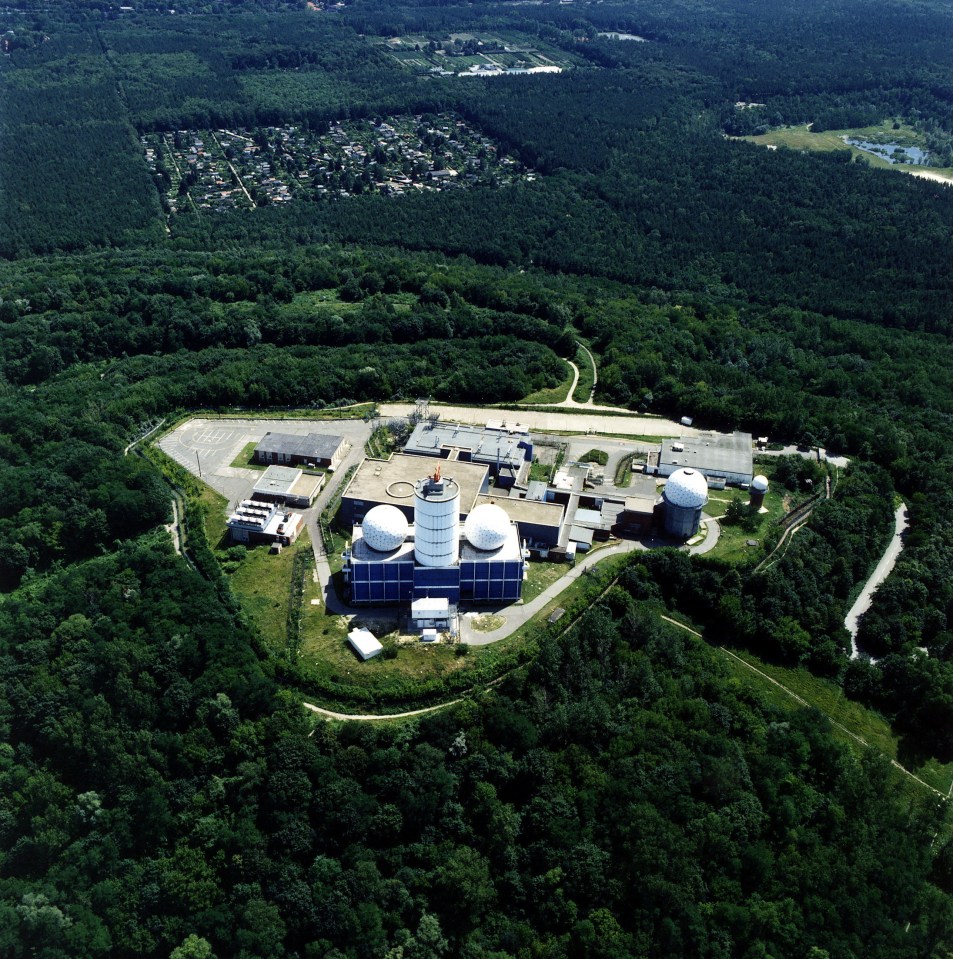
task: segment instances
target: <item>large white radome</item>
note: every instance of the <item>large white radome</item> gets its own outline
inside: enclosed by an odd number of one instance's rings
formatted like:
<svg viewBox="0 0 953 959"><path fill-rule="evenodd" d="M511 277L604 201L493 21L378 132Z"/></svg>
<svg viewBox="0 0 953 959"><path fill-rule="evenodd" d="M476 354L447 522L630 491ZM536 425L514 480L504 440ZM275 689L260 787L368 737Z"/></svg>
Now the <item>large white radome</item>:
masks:
<svg viewBox="0 0 953 959"><path fill-rule="evenodd" d="M768 479L762 475L756 475L751 482L751 489L759 492L763 492L767 491L769 484Z"/></svg>
<svg viewBox="0 0 953 959"><path fill-rule="evenodd" d="M663 492L665 500L675 506L690 509L702 508L708 501L708 491L707 482L703 474L696 470L683 468L676 471L667 479Z"/></svg>
<svg viewBox="0 0 953 959"><path fill-rule="evenodd" d="M474 548L482 550L495 550L504 544L510 532L510 520L508 514L499 506L491 503L487 503L479 506L469 513L464 526L464 532L467 540Z"/></svg>
<svg viewBox="0 0 953 959"><path fill-rule="evenodd" d="M402 544L408 535L409 529L407 520L403 513L397 507L387 504L382 504L374 507L366 514L362 526L363 539L370 547L378 551L387 552L395 549Z"/></svg>

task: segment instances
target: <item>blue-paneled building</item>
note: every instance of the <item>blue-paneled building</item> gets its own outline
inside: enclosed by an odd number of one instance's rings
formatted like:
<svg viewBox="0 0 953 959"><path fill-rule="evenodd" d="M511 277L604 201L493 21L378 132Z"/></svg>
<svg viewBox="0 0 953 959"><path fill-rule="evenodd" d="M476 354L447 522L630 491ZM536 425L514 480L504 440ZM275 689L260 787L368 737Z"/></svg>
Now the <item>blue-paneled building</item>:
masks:
<svg viewBox="0 0 953 959"><path fill-rule="evenodd" d="M465 523L460 523L457 507L458 494L451 479L441 480L438 472L417 484L417 520L427 520L427 526L409 526L393 507L382 505L368 512L362 524L354 526L351 549L345 554L344 574L353 604L402 604L425 598L445 599L454 606L462 602L514 602L520 598L525 570L525 559L516 524L497 505L485 504L470 512ZM434 562L433 542L440 540L444 558Z"/></svg>

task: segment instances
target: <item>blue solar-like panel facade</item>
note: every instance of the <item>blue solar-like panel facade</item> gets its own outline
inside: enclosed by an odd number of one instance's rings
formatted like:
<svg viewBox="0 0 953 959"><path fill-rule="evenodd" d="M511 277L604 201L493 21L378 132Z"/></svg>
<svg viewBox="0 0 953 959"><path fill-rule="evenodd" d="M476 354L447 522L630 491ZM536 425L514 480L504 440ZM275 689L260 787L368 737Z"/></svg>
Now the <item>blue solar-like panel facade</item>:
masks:
<svg viewBox="0 0 953 959"><path fill-rule="evenodd" d="M415 599L424 598L446 598L452 605L460 602L460 567L431 567L417 566L414 571L414 578L413 591Z"/></svg>
<svg viewBox="0 0 953 959"><path fill-rule="evenodd" d="M462 601L514 601L520 598L523 580L523 561L463 561L456 567L430 567L418 566L409 558L405 561L377 562L352 562L350 570L351 598L352 603L387 604L405 603L422 598L445 598L453 605Z"/></svg>
<svg viewBox="0 0 953 959"><path fill-rule="evenodd" d="M488 601L515 600L520 598L523 579L523 563L519 561L499 562L465 562L461 563L460 595L463 600Z"/></svg>
<svg viewBox="0 0 953 959"><path fill-rule="evenodd" d="M413 598L414 576L414 562L410 560L406 562L380 563L352 563L350 579L351 585L352 603L386 603L409 602Z"/></svg>

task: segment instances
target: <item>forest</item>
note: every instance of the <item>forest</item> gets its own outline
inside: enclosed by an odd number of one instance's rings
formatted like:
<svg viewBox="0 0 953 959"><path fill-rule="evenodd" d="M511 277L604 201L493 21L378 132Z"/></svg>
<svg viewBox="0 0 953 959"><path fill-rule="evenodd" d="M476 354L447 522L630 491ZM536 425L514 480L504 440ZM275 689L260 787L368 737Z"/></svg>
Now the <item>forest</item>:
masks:
<svg viewBox="0 0 953 959"><path fill-rule="evenodd" d="M765 149L730 138L768 127L812 123L820 130L902 121L945 163L953 104L947 8L934 0L795 2L414 3L355 0L338 7L274 0L119 7L96 0L36 7L13 2L0 15L0 619L0 954L17 957L512 959L606 957L945 957L953 946L953 856L949 804L897 772L877 751L849 744L819 710L787 709L728 669L721 647L806 672L891 722L904 766L953 761L953 362L950 273L953 187L829 154ZM560 383L582 338L598 360L598 401L825 449L852 460L781 560L762 570L661 549L593 580L569 627L540 624L498 684L423 719L375 724L313 722L300 704L310 679L267 649L203 537L200 506L190 504L190 563L172 551L168 475L128 445L158 424L197 410L320 410L350 402L414 398L507 405ZM198 130L328 129L329 123L451 113L517 159L533 179L418 195L326 197L231 211L169 211L144 159L142 137ZM390 37L481 33L561 50L568 66L561 74L462 79L407 71L379 46ZM861 622L854 659L843 617L888 539L900 499L911 514L903 554ZM434 692L408 691L362 708L433 704ZM803 486L801 460L779 461L776 481Z"/></svg>

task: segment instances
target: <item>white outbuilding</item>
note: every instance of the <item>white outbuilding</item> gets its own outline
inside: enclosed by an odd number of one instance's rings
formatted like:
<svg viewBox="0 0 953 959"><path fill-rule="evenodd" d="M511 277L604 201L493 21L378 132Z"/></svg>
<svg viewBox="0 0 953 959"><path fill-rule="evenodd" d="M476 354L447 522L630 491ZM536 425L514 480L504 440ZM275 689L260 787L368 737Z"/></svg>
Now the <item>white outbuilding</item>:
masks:
<svg viewBox="0 0 953 959"><path fill-rule="evenodd" d="M364 627L357 627L350 630L347 638L349 643L362 660L366 661L380 654L383 650L383 646L371 632Z"/></svg>

